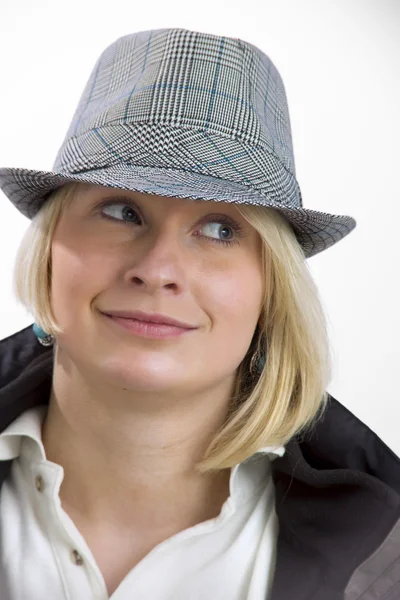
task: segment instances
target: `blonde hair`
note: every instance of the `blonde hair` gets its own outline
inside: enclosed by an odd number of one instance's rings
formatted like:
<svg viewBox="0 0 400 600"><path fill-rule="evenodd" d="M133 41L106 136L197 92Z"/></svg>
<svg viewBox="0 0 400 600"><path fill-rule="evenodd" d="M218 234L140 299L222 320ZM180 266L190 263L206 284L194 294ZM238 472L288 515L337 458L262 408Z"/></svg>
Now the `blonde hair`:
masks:
<svg viewBox="0 0 400 600"><path fill-rule="evenodd" d="M304 253L290 225L278 211L267 207L237 205L238 210L258 232L262 241L262 263L265 274L264 287L264 300L259 323L247 353L237 371L232 398L226 420L209 445L202 460L195 466L198 471L204 473L229 468L241 462L265 446L285 446L294 435L308 433L322 415L328 400L327 385L331 378L331 358L327 324L319 294L306 262ZM17 298L33 316L37 324L54 336L62 332L55 319L51 304L51 242L59 217L73 197L77 184L73 182L65 185L51 193L42 207L32 220L18 249L14 270L14 292ZM254 358L266 353L266 361L261 374L253 372Z"/></svg>

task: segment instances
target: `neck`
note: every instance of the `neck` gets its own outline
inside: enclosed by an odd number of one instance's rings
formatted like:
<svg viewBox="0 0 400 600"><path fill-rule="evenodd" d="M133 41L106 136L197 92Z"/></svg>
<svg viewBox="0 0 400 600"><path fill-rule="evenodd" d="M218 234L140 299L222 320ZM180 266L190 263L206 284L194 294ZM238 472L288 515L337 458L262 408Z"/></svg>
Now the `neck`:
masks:
<svg viewBox="0 0 400 600"><path fill-rule="evenodd" d="M144 523L151 520L157 514L159 519L182 520L186 526L217 516L229 493L230 468L212 474L200 474L195 468L215 434L225 420L232 382L200 392L189 399L178 394L163 396L159 394L134 393L91 378L74 368L66 370L57 362L54 369L53 384L48 411L43 427L42 436L47 459L64 467L64 478L60 491L61 502L87 521L94 522L104 521L127 524Z"/></svg>

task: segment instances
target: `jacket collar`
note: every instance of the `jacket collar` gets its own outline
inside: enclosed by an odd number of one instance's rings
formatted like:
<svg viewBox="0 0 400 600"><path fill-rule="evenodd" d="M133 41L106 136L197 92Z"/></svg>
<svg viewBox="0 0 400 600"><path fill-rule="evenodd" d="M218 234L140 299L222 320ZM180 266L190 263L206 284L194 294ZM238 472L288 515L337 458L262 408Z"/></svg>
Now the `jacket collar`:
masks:
<svg viewBox="0 0 400 600"><path fill-rule="evenodd" d="M343 598L343 591L353 572L381 544L400 517L400 459L370 428L330 395L327 408L307 436L294 436L286 446L286 452L271 463L276 499L275 507L279 522L276 565L270 600L285 600L294 596L298 600L338 600ZM27 408L49 402L53 365L53 350L38 343L30 326L0 341L0 433ZM10 469L11 461L2 461L0 465L0 487Z"/></svg>

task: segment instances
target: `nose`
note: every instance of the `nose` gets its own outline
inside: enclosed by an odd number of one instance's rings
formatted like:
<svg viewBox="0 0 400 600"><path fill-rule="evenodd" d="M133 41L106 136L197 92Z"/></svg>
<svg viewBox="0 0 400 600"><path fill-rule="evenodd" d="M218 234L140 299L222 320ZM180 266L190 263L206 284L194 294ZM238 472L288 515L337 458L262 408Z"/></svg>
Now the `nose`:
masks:
<svg viewBox="0 0 400 600"><path fill-rule="evenodd" d="M125 276L126 282L153 294L163 290L175 294L183 292L186 286L186 280L189 266L185 249L176 227L161 227L156 231L144 233L134 241L133 250L130 256L130 265Z"/></svg>

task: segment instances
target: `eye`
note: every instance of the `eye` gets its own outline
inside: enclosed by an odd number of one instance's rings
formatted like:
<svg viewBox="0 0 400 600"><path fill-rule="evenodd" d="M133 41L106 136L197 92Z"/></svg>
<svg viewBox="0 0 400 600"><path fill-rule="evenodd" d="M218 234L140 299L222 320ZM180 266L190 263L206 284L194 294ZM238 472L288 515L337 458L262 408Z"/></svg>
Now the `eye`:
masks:
<svg viewBox="0 0 400 600"><path fill-rule="evenodd" d="M212 243L221 244L228 246L235 243L239 243L239 238L243 236L242 227L229 217L226 215L211 215L207 218L207 222L201 226L201 230L203 233L199 235Z"/></svg>
<svg viewBox="0 0 400 600"><path fill-rule="evenodd" d="M98 207L102 218L117 221L128 224L140 224L141 220L137 211L131 204L117 200L110 200L99 203Z"/></svg>
<svg viewBox="0 0 400 600"><path fill-rule="evenodd" d="M229 241L234 237L233 230L231 226L216 221L212 222L206 224L202 229L205 235L212 237L217 237L217 238Z"/></svg>

